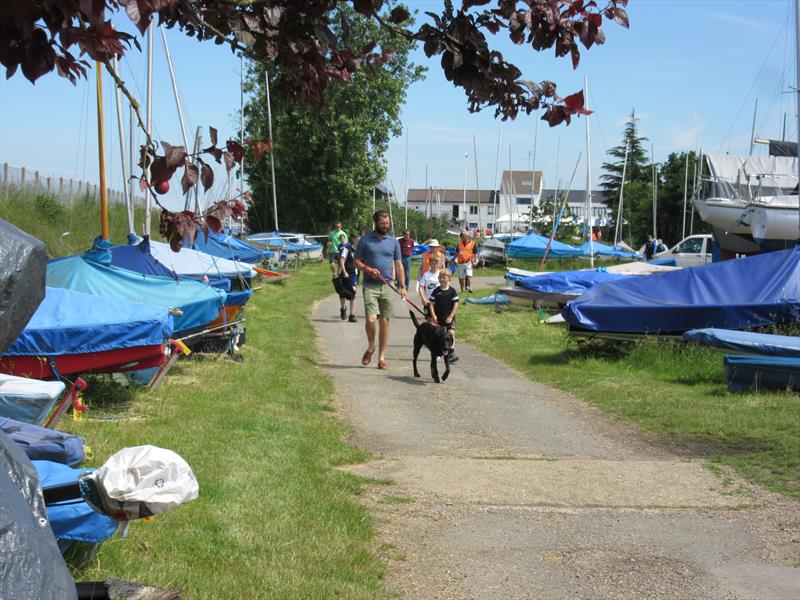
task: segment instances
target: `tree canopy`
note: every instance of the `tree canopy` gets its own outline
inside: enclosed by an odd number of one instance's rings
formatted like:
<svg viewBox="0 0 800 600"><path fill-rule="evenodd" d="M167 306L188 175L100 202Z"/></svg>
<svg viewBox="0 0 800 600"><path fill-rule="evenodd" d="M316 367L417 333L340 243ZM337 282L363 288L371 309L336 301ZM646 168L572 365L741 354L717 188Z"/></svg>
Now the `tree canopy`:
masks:
<svg viewBox="0 0 800 600"><path fill-rule="evenodd" d="M378 67L357 72L349 83L335 82L325 89L322 108L294 102L290 93L280 89L271 95L273 111L273 143L266 153L247 151L245 171L255 199L250 211L251 226L261 229L273 228L271 180L268 151L274 152L279 222L283 229L310 228L319 232L336 220L341 220L347 229L371 227L372 188L385 177L385 166L382 159L391 137L402 134L401 109L409 85L421 77L424 70L410 62L409 55L414 41L395 40L393 60ZM247 133L257 139L269 139L265 89L265 68L255 64L248 75L248 87L252 94L245 110ZM373 21L345 7L350 39L359 45L371 40L382 42L389 34ZM269 72L272 84L283 76L280 69ZM340 35L339 24L331 30L336 35Z"/></svg>
<svg viewBox="0 0 800 600"><path fill-rule="evenodd" d="M605 0L603 7L594 0L463 0L458 9L451 0L443 0L440 12L425 12L431 20L416 27L407 8L384 0L7 0L0 8L0 59L9 78L19 71L32 82L53 71L73 81L86 76L88 65L83 56L106 63L138 43L133 35L114 29L109 16L122 9L142 34L154 20L200 40L211 40L278 69L277 86L297 101L322 107L326 90L333 81L350 81L359 72L390 60L400 40L421 42L427 56L441 56L441 66L448 80L464 90L471 111L492 107L504 118L514 118L520 110L529 113L543 106L543 117L551 126L570 121L571 116L585 111L582 92L560 97L553 81L522 81L522 71L490 46L486 36L506 32L513 44L527 45L536 52L552 49L557 57L569 56L574 69L580 62L580 45L587 49L604 42L603 20L611 20L628 28L627 0ZM353 11L374 22L386 35L365 41L353 35L350 15Z"/></svg>

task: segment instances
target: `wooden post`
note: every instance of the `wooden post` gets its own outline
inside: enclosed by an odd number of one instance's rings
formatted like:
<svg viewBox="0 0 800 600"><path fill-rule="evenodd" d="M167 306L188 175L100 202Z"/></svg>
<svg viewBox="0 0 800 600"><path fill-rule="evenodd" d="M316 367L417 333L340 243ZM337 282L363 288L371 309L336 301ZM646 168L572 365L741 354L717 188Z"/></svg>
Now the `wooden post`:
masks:
<svg viewBox="0 0 800 600"><path fill-rule="evenodd" d="M38 190L39 186L39 173L37 169L34 174L34 189L37 190Z"/></svg>
<svg viewBox="0 0 800 600"><path fill-rule="evenodd" d="M52 179L49 175L46 180L47 182L47 192L48 196L52 195Z"/></svg>
<svg viewBox="0 0 800 600"><path fill-rule="evenodd" d="M8 162L4 163L3 172L3 183L4 187L7 186L8 182Z"/></svg>
<svg viewBox="0 0 800 600"><path fill-rule="evenodd" d="M22 167L21 170L20 183L20 187L24 187L25 181L25 171L26 171L25 167Z"/></svg>

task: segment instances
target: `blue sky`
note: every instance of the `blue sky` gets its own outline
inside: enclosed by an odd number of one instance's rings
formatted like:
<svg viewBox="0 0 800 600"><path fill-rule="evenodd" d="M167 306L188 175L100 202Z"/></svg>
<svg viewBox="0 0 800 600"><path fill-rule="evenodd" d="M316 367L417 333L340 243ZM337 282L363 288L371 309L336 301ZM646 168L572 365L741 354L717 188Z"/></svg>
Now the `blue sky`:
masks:
<svg viewBox="0 0 800 600"><path fill-rule="evenodd" d="M625 119L635 107L641 131L653 144L656 160L662 160L671 152L693 149L739 153L748 151L754 101L758 98L757 135L780 137L783 114L787 112L787 137L795 140L794 96L787 92L795 81L792 1L784 0L630 0L630 30L607 23L605 45L583 52L580 67L573 72L568 59L555 59L551 52L537 53L524 46L514 46L501 33L496 38L497 48L522 69L524 79L556 81L563 95L582 89L585 75L589 80L589 107L595 111L590 120L592 179L596 185L607 148L619 144ZM93 78L74 86L57 76L45 77L34 86L19 76L0 82L0 161L60 176L97 180L96 125ZM430 68L425 80L411 86L402 118L408 133L410 187L424 187L427 164L429 186L462 188L467 152L467 187L475 187L476 176L473 137L477 140L478 182L483 189L494 186L499 123L490 109L473 115L467 111L465 96L446 81L436 59L430 61L418 50L414 59ZM167 32L192 137L195 125L216 125L223 139L234 131L239 102L239 60L225 48L196 42L175 32ZM536 170L543 170L546 188L567 179L580 152L585 155L585 121L580 119L565 127L550 128L540 121ZM535 127L534 116L525 116L503 124L500 168L530 169ZM180 144L181 136L160 41L156 53L155 137ZM121 185L113 95L106 81L107 163L111 184ZM405 138L393 139L387 154L390 179L401 199L405 188ZM144 54L134 49L128 53L121 72L134 89L144 89ZM411 0L411 9L435 10L441 0ZM585 187L586 165L583 161L573 187ZM221 177L214 193L223 193ZM181 202L175 194L171 204Z"/></svg>

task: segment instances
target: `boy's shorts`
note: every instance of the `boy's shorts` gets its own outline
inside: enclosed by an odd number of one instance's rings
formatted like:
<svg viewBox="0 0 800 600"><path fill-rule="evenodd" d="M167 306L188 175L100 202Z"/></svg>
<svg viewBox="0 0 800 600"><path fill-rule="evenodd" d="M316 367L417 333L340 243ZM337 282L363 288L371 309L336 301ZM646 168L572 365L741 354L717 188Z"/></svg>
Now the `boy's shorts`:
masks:
<svg viewBox="0 0 800 600"><path fill-rule="evenodd" d="M384 318L389 318L393 316L394 308L394 296L395 292L386 284L363 283L363 296L366 316L374 315L378 315Z"/></svg>
<svg viewBox="0 0 800 600"><path fill-rule="evenodd" d="M329 262L334 263L338 263L339 257L339 253L337 252L330 252L329 255Z"/></svg>
<svg viewBox="0 0 800 600"><path fill-rule="evenodd" d="M446 330L455 330L456 328L456 318L454 317L451 322L452 323L445 323L441 324L445 327Z"/></svg>

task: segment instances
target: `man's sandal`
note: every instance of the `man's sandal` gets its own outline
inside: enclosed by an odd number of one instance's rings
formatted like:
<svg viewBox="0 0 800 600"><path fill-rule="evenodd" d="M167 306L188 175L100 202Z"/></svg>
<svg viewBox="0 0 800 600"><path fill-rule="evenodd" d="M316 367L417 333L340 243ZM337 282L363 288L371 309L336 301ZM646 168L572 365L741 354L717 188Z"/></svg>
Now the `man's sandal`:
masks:
<svg viewBox="0 0 800 600"><path fill-rule="evenodd" d="M361 360L361 365L366 366L370 364L372 355L373 355L374 351L367 350L364 353Z"/></svg>

